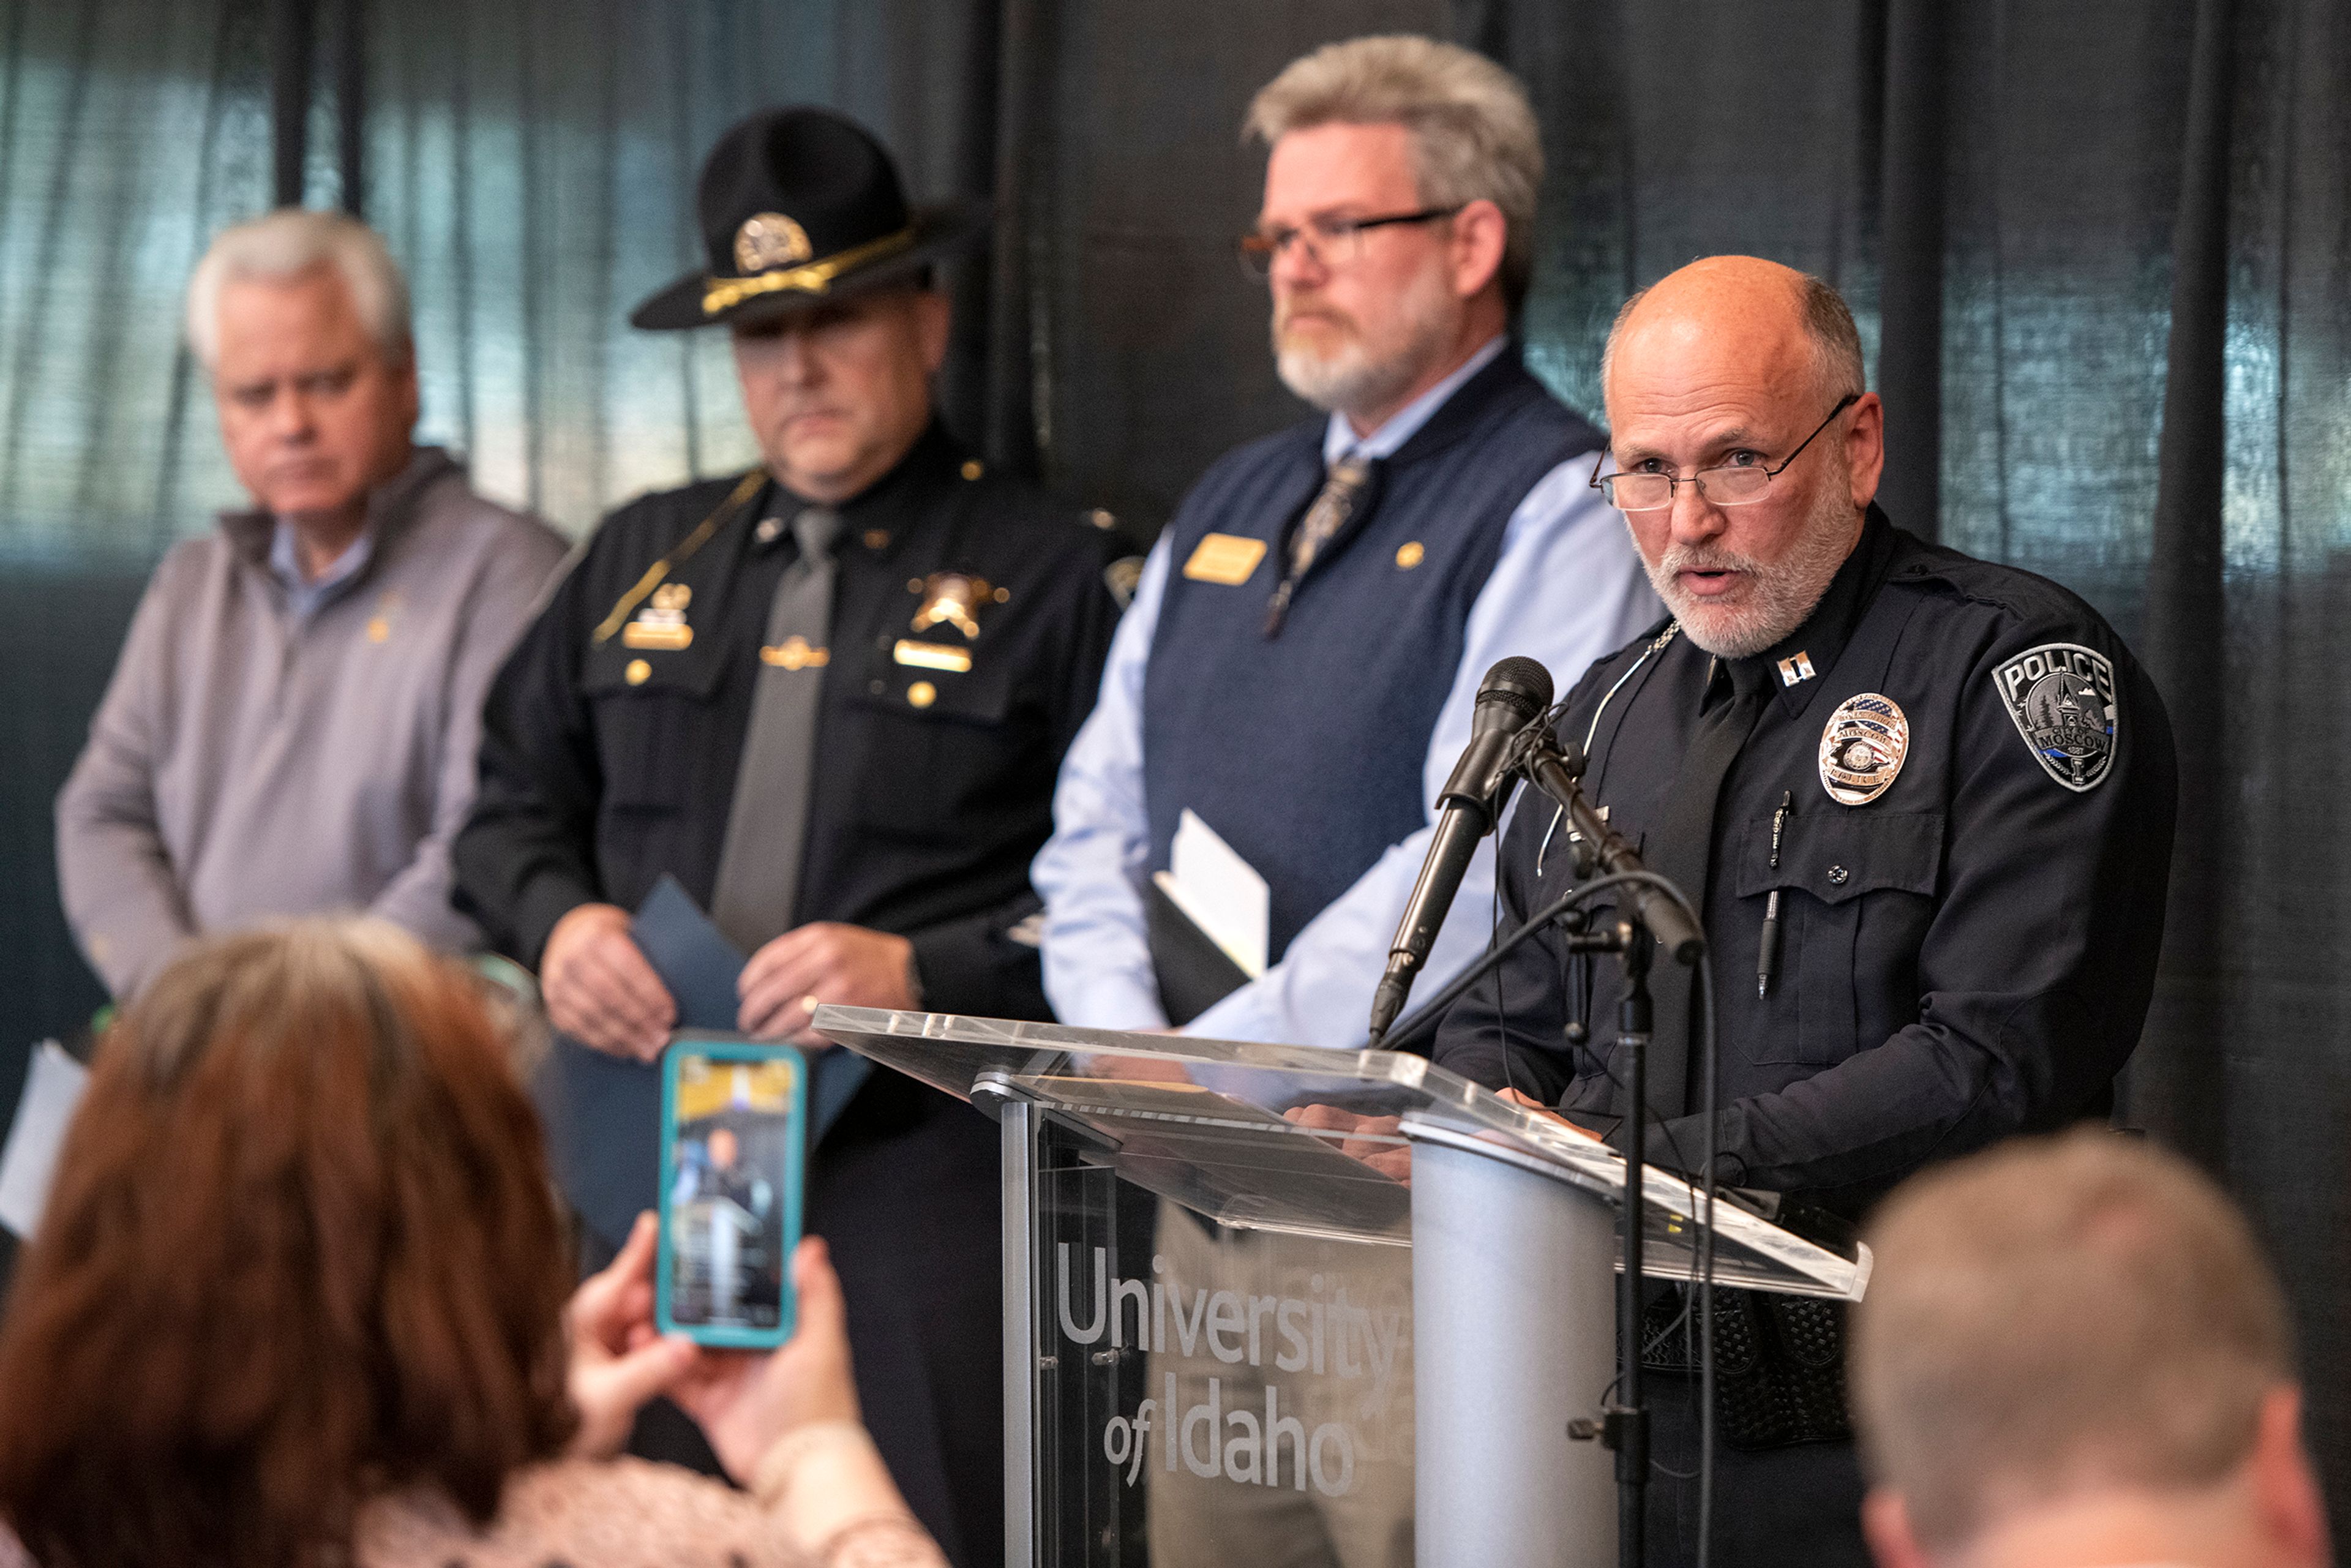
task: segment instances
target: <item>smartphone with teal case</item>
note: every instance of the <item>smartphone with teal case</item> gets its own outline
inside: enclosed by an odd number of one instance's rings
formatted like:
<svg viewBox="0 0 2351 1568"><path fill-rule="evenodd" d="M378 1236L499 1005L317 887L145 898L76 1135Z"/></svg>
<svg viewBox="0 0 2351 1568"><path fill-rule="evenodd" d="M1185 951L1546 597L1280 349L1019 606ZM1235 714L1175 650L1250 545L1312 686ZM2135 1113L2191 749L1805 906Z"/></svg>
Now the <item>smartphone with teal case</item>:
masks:
<svg viewBox="0 0 2351 1568"><path fill-rule="evenodd" d="M806 1058L794 1047L689 1034L674 1038L664 1056L660 1228L656 1270L656 1325L714 1347L773 1348L789 1337L797 1315L789 1266L801 1232L809 1076Z"/></svg>

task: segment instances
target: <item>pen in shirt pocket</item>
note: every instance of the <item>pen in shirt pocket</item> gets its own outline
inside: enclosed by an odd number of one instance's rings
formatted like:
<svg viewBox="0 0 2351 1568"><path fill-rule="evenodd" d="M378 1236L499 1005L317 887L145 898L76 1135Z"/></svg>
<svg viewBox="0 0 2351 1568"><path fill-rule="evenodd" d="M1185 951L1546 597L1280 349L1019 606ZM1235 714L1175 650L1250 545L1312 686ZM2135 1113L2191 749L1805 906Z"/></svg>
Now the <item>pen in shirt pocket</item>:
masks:
<svg viewBox="0 0 2351 1568"><path fill-rule="evenodd" d="M1770 891L1761 931L1757 972L1759 999L1768 998L1779 955L1781 933L1781 890L1775 886ZM1782 840L1785 821L1792 808L1792 791L1783 791L1782 800L1773 814L1769 867L1775 872L1779 866Z"/></svg>

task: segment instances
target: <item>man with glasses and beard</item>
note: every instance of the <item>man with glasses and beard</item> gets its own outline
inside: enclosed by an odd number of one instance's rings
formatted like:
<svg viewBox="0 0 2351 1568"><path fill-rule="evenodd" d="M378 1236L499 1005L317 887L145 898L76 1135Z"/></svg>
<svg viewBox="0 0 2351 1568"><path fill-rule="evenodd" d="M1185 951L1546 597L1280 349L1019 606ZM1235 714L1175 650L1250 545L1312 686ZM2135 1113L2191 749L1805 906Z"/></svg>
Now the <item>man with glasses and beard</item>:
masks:
<svg viewBox="0 0 2351 1568"><path fill-rule="evenodd" d="M1270 287L1272 347L1281 381L1322 415L1223 456L1201 479L1154 549L1113 643L1097 707L1070 750L1054 798L1054 834L1031 871L1045 901L1044 983L1064 1023L1345 1048L1360 1046L1391 941L1429 846L1437 793L1467 742L1478 682L1498 658L1522 653L1573 673L1651 620L1657 609L1623 532L1584 482L1602 438L1527 373L1510 331L1531 274L1541 138L1518 83L1479 55L1415 37L1338 43L1290 64L1251 104L1248 130L1270 146L1261 206L1241 260ZM1148 1511L1155 1563L1225 1563L1239 1541L1268 1560L1380 1568L1411 1561L1410 1405L1335 1386L1361 1467L1342 1497L1197 1479L1188 1465L1155 1479ZM1355 1303L1408 1308L1408 1254L1208 1228L1172 1207L1163 1210L1150 1255L1180 1281L1267 1295L1323 1281ZM1170 867L1179 824L1194 819L1228 844L1264 881L1263 972L1208 961L1151 879ZM1145 1382L1176 1390L1170 1407L1242 1409L1301 1393L1261 1387L1252 1368L1166 1352L1153 1356ZM1465 966L1485 944L1493 852L1481 846L1426 967L1432 986Z"/></svg>
<svg viewBox="0 0 2351 1568"><path fill-rule="evenodd" d="M1721 1184L1790 1195L1854 1218L1912 1170L2014 1134L2104 1116L2148 1005L2160 939L2175 806L2175 760L2166 714L2147 677L2097 612L2047 580L1925 544L1873 506L1883 463L1882 405L1867 392L1852 315L1827 284L1770 262L1727 256L1695 262L1634 297L1616 319L1603 367L1612 445L1591 481L1621 510L1670 618L1590 671L1571 693L1557 737L1590 755L1583 788L1646 859L1700 907L1717 988L1719 1112L1706 1124L1706 1057L1692 1048L1693 979L1660 959L1649 974L1656 1009L1646 1076L1649 1162L1697 1174L1709 1156ZM1742 1347L1719 1368L1712 1561L1725 1565L1864 1563L1859 1479L1842 1402L1840 1311L1824 1302L1718 1291L1718 1343ZM1439 1063L1612 1140L1621 1126L1614 1042L1622 977L1616 959L1573 953L1552 927L1447 1012L1436 1046ZM1697 1558L1698 1381L1683 1354L1681 1289L1652 1286L1650 1562ZM1499 853L1505 922L1513 925L1576 881L1575 853L1552 810L1520 809Z"/></svg>
<svg viewBox="0 0 2351 1568"><path fill-rule="evenodd" d="M1046 990L1063 1022L1128 1030L1182 1025L1214 1038L1354 1046L1431 834L1436 794L1467 740L1478 680L1499 657L1525 653L1573 674L1653 618L1656 608L1624 536L1583 481L1601 438L1524 370L1510 325L1528 290L1541 160L1538 131L1519 84L1482 56L1423 38L1388 36L1332 45L1292 63L1252 103L1247 129L1271 148L1258 225L1240 242L1244 262L1271 287L1272 346L1282 382L1323 415L1225 455L1198 483L1153 550L1113 643L1098 706L1070 751L1055 797L1055 832L1032 871L1046 904ZM1170 954L1155 950L1145 891L1188 813L1219 836L1267 882L1265 971L1220 998L1168 980ZM1429 985L1464 966L1484 943L1492 854L1481 850L1426 968Z"/></svg>

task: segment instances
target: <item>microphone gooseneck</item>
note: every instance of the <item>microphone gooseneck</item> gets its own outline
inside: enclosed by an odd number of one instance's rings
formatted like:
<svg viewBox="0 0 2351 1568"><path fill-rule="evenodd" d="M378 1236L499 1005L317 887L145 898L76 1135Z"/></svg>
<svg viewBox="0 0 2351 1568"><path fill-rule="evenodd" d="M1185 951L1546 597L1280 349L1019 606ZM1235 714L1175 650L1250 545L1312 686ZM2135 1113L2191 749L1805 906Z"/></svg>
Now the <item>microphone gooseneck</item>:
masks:
<svg viewBox="0 0 2351 1568"><path fill-rule="evenodd" d="M1588 762L1579 749L1562 749L1555 740L1543 737L1523 766L1533 785L1561 807L1572 829L1588 845L1596 865L1612 875L1646 871L1635 848L1591 805L1579 782ZM1678 963L1693 967L1701 960L1705 946L1703 933L1677 904L1653 885L1635 882L1631 888L1637 919L1660 946Z"/></svg>

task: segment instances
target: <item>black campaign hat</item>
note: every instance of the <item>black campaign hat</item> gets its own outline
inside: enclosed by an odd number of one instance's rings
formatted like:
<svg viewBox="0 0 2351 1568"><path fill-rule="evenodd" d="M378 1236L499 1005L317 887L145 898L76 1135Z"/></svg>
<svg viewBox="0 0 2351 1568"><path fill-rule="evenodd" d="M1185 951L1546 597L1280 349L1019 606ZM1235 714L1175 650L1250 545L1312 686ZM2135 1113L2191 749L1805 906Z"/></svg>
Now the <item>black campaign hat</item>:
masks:
<svg viewBox="0 0 2351 1568"><path fill-rule="evenodd" d="M805 106L759 111L725 131L702 167L696 207L709 256L709 269L688 273L641 303L629 319L639 329L673 329L765 319L919 275L925 266L977 240L987 229L984 209L975 204L910 208L889 153L862 126L828 110Z"/></svg>

